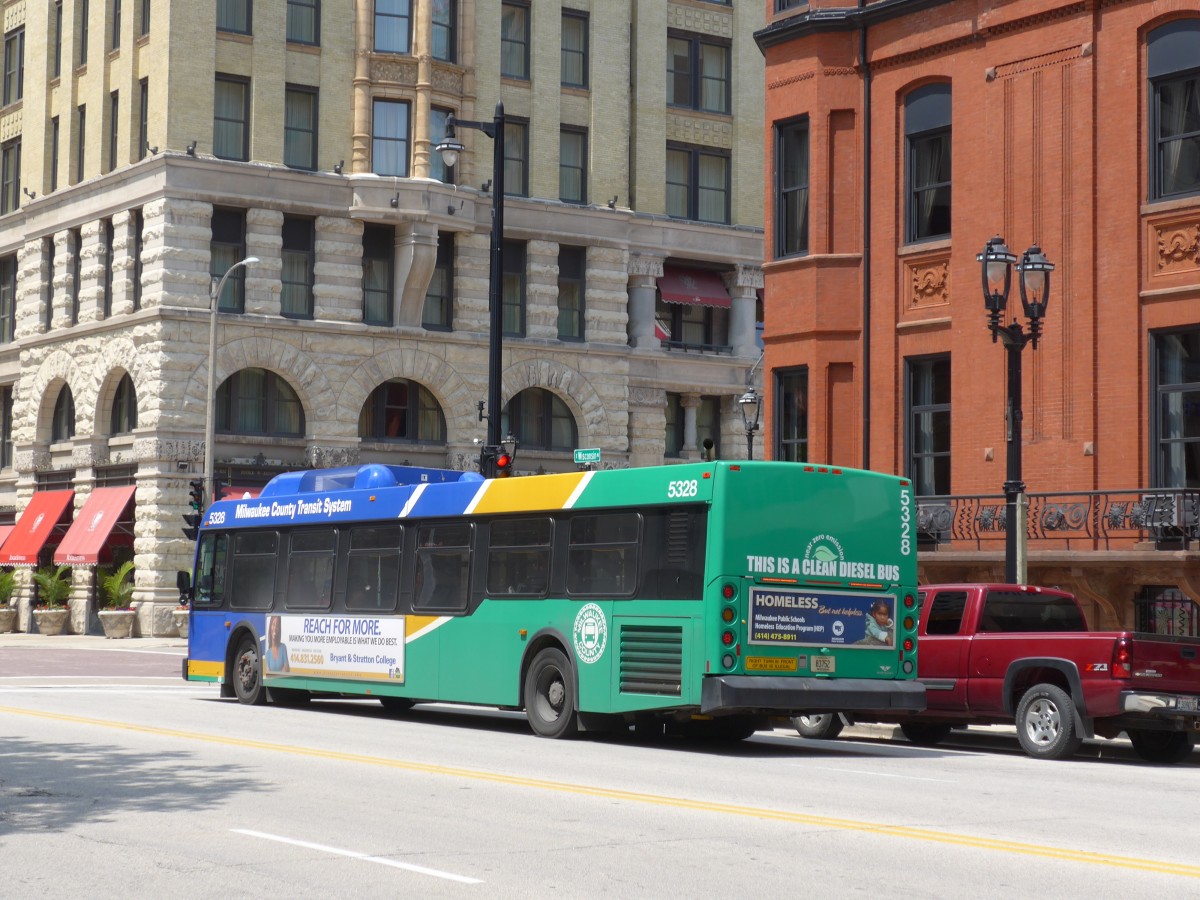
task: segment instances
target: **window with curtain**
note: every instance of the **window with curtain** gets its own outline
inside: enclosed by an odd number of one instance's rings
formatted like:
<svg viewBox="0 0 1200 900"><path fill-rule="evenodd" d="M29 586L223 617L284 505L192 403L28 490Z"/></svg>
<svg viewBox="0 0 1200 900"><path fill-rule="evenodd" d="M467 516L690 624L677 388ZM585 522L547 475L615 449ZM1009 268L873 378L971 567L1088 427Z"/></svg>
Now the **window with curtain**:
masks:
<svg viewBox="0 0 1200 900"><path fill-rule="evenodd" d="M501 76L525 80L529 80L529 48L530 38L529 15L529 5L525 3L503 2L501 6Z"/></svg>
<svg viewBox="0 0 1200 900"><path fill-rule="evenodd" d="M251 6L252 0L216 0L216 30L245 34L251 33Z"/></svg>
<svg viewBox="0 0 1200 900"><path fill-rule="evenodd" d="M282 227L282 270L281 274L282 290L280 298L281 314L286 317L301 318L312 318L314 313L313 300L314 268L314 221L308 218L285 216Z"/></svg>
<svg viewBox="0 0 1200 900"><path fill-rule="evenodd" d="M1166 488L1200 488L1200 329L1152 333L1154 394L1155 402L1152 425L1156 452L1152 476L1155 486Z"/></svg>
<svg viewBox="0 0 1200 900"><path fill-rule="evenodd" d="M429 155L430 177L447 184L454 184L454 169L445 165L442 154L432 149L445 138L447 120L452 110L434 106L430 110L429 130L430 150Z"/></svg>
<svg viewBox="0 0 1200 900"><path fill-rule="evenodd" d="M8 344L14 340L16 292L17 280L17 258L15 254L0 257L0 344Z"/></svg>
<svg viewBox="0 0 1200 900"><path fill-rule="evenodd" d="M23 80L25 37L24 26L5 33L4 43L4 61L3 104L7 105L22 99L23 95Z"/></svg>
<svg viewBox="0 0 1200 900"><path fill-rule="evenodd" d="M528 173L528 122L506 118L505 127L504 168L504 190L506 195L517 196L529 196Z"/></svg>
<svg viewBox="0 0 1200 900"><path fill-rule="evenodd" d="M503 332L505 336L521 337L525 335L526 289L526 243L517 241L505 240L503 246L502 302Z"/></svg>
<svg viewBox="0 0 1200 900"><path fill-rule="evenodd" d="M379 325L391 325L393 320L393 261L395 249L395 226L366 224L363 233L363 321L368 324Z"/></svg>
<svg viewBox="0 0 1200 900"><path fill-rule="evenodd" d="M951 489L951 365L949 355L906 360L908 423L906 442L908 450L908 474L917 496L947 496Z"/></svg>
<svg viewBox="0 0 1200 900"><path fill-rule="evenodd" d="M518 440L521 448L541 450L570 451L576 448L578 441L576 424L572 413L563 400L548 390L536 387L525 389L512 398L506 406L502 418L501 429L504 434L512 433Z"/></svg>
<svg viewBox="0 0 1200 900"><path fill-rule="evenodd" d="M373 105L372 170L375 174L408 177L409 155L409 106L408 102L375 99Z"/></svg>
<svg viewBox="0 0 1200 900"><path fill-rule="evenodd" d="M1152 92L1152 106L1150 112L1152 152L1151 194L1153 199L1190 194L1200 191L1200 19L1192 18L1173 21L1152 31L1148 37L1148 71Z"/></svg>
<svg viewBox="0 0 1200 900"><path fill-rule="evenodd" d="M453 312L452 294L453 282L454 237L451 232L439 233L434 271L426 294L422 318L422 326L428 330L451 331Z"/></svg>
<svg viewBox="0 0 1200 900"><path fill-rule="evenodd" d="M274 373L260 368L247 368L234 373L218 388L215 414L216 428L221 433L278 436L303 436L305 428L305 417L298 395L286 381Z"/></svg>
<svg viewBox="0 0 1200 900"><path fill-rule="evenodd" d="M218 158L234 160L247 160L249 156L249 80L226 75L217 75L215 82L213 140L213 153Z"/></svg>
<svg viewBox="0 0 1200 900"><path fill-rule="evenodd" d="M584 129L565 128L560 131L560 199L565 202L578 203L586 203L587 133Z"/></svg>
<svg viewBox="0 0 1200 900"><path fill-rule="evenodd" d="M286 25L287 41L300 44L319 45L320 0L288 0L287 6Z"/></svg>
<svg viewBox="0 0 1200 900"><path fill-rule="evenodd" d="M411 0L375 0L374 31L374 49L378 52L386 52L408 54L411 48Z"/></svg>
<svg viewBox="0 0 1200 900"><path fill-rule="evenodd" d="M774 410L775 420L775 445L773 458L780 461L808 462L807 445L808 441L807 426L808 374L806 366L801 368L775 370Z"/></svg>
<svg viewBox="0 0 1200 900"><path fill-rule="evenodd" d="M659 294L656 299L656 319L669 335L668 348L724 351L729 349L729 310L696 304L666 302Z"/></svg>
<svg viewBox="0 0 1200 900"><path fill-rule="evenodd" d="M315 171L317 163L317 89L308 86L288 85L285 89L284 130L284 162L288 167Z"/></svg>
<svg viewBox="0 0 1200 900"><path fill-rule="evenodd" d="M578 247L560 246L558 261L558 340L571 341L581 341L585 340L584 329L584 311L586 254L586 248Z"/></svg>
<svg viewBox="0 0 1200 900"><path fill-rule="evenodd" d="M668 38L667 73L667 105L717 113L728 114L731 110L731 87L730 46L725 43L716 43L696 35L684 35L672 33Z"/></svg>
<svg viewBox="0 0 1200 900"><path fill-rule="evenodd" d="M20 208L21 194L21 141L19 137L0 144L0 214L7 214Z"/></svg>
<svg viewBox="0 0 1200 900"><path fill-rule="evenodd" d="M809 178L809 135L808 120L775 125L775 252L777 257L808 252Z"/></svg>
<svg viewBox="0 0 1200 900"><path fill-rule="evenodd" d="M457 27L457 0L432 0L431 52L434 59L450 62L456 61Z"/></svg>
<svg viewBox="0 0 1200 900"><path fill-rule="evenodd" d="M407 379L393 379L376 386L360 411L358 434L360 438L371 440L409 442L446 443L445 419L440 406L431 392L421 384Z"/></svg>
<svg viewBox="0 0 1200 900"><path fill-rule="evenodd" d="M730 219L730 157L726 154L696 147L669 145L666 154L666 186L667 216L728 225Z"/></svg>
<svg viewBox="0 0 1200 900"><path fill-rule="evenodd" d="M51 441L56 442L69 440L75 436L75 410L72 391L69 386L63 385L56 399L53 414L51 429Z"/></svg>
<svg viewBox="0 0 1200 900"><path fill-rule="evenodd" d="M907 153L907 218L906 239L910 242L948 236L951 232L951 89L948 84L929 84L910 92L905 99L905 130Z"/></svg>
<svg viewBox="0 0 1200 900"><path fill-rule="evenodd" d="M210 261L210 278L220 279L236 263L246 258L245 232L246 228L246 213L244 209L214 208L211 220ZM217 308L223 312L243 312L245 295L244 284L245 267L239 267L226 279Z"/></svg>
<svg viewBox="0 0 1200 900"><path fill-rule="evenodd" d="M586 88L588 84L588 16L586 12L563 9L562 14L561 37L561 70L560 79L563 86L579 88Z"/></svg>
<svg viewBox="0 0 1200 900"><path fill-rule="evenodd" d="M126 372L121 378L115 391L110 416L110 434L114 435L130 433L137 427L137 409L136 392L130 375Z"/></svg>

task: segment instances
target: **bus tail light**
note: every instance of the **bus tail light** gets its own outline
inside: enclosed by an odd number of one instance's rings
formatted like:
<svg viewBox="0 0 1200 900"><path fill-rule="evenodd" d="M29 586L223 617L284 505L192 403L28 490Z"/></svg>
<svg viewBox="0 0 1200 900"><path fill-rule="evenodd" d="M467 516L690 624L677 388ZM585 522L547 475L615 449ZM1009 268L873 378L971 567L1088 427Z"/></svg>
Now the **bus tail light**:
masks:
<svg viewBox="0 0 1200 900"><path fill-rule="evenodd" d="M726 669L730 669L734 668L735 662L735 658L733 654L727 653L722 656L722 664Z"/></svg>
<svg viewBox="0 0 1200 900"><path fill-rule="evenodd" d="M727 582L723 585L721 590L722 596L725 600L733 600L737 595L737 587L732 583Z"/></svg>
<svg viewBox="0 0 1200 900"><path fill-rule="evenodd" d="M725 631L722 635L722 643L727 647L733 646L736 640L734 634L730 631Z"/></svg>
<svg viewBox="0 0 1200 900"><path fill-rule="evenodd" d="M909 653L913 651L915 644L911 637L905 639L903 643L903 648L904 652Z"/></svg>
<svg viewBox="0 0 1200 900"><path fill-rule="evenodd" d="M911 631L914 627L914 619L910 616L906 616L903 622L903 626L906 631Z"/></svg>
<svg viewBox="0 0 1200 900"><path fill-rule="evenodd" d="M723 621L727 624L731 624L736 618L736 610L730 606L722 608L721 616Z"/></svg>
<svg viewBox="0 0 1200 900"><path fill-rule="evenodd" d="M1131 652L1128 638L1119 638L1115 644L1111 669L1112 677L1117 678L1131 678Z"/></svg>
<svg viewBox="0 0 1200 900"><path fill-rule="evenodd" d="M907 609L911 609L915 606L915 601L914 597L911 593L905 595L904 600L904 605Z"/></svg>

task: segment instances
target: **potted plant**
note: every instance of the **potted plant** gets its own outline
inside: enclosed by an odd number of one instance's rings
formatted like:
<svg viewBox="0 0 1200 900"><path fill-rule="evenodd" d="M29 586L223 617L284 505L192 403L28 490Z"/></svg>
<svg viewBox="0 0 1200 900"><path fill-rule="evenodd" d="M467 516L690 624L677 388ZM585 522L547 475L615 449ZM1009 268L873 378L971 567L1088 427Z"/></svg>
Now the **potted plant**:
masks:
<svg viewBox="0 0 1200 900"><path fill-rule="evenodd" d="M128 559L115 569L100 569L98 581L100 601L104 607L98 613L106 638L131 638L136 612L128 606L135 586L131 576L135 565Z"/></svg>
<svg viewBox="0 0 1200 900"><path fill-rule="evenodd" d="M47 566L35 571L32 576L37 588L37 606L32 611L40 634L57 635L62 633L69 613L65 603L72 590L70 568L65 564L53 569Z"/></svg>
<svg viewBox="0 0 1200 900"><path fill-rule="evenodd" d="M0 573L0 633L7 633L14 630L18 614L18 610L10 604L16 588L16 573L11 569L2 569Z"/></svg>

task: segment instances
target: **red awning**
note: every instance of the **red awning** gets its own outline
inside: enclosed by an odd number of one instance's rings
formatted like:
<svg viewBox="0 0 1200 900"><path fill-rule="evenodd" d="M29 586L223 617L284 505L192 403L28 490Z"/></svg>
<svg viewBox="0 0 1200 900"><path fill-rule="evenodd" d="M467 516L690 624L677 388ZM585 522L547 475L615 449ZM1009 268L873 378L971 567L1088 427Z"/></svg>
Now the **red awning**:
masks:
<svg viewBox="0 0 1200 900"><path fill-rule="evenodd" d="M74 495L74 490L36 491L0 551L0 565L29 566L37 566L39 552L55 528L67 513Z"/></svg>
<svg viewBox="0 0 1200 900"><path fill-rule="evenodd" d="M671 303L700 305L727 309L731 308L731 300L720 275L714 271L664 265L664 275L656 280L663 300Z"/></svg>
<svg viewBox="0 0 1200 900"><path fill-rule="evenodd" d="M219 491L219 495L216 499L220 500L257 498L263 487L227 486L222 485Z"/></svg>
<svg viewBox="0 0 1200 900"><path fill-rule="evenodd" d="M0 547L2 547L3 543L14 530L15 526L11 525L0 526Z"/></svg>
<svg viewBox="0 0 1200 900"><path fill-rule="evenodd" d="M88 497L53 556L54 563L74 565L99 563L99 553L104 547L113 529L133 498L135 486L96 487Z"/></svg>

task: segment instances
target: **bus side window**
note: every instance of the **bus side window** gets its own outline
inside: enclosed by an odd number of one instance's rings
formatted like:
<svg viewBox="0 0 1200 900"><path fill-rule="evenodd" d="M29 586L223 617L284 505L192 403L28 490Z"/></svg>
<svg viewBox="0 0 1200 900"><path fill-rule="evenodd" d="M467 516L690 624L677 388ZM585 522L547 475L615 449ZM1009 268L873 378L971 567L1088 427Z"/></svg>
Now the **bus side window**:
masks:
<svg viewBox="0 0 1200 900"><path fill-rule="evenodd" d="M270 609L273 603L278 540L276 532L245 532L235 535L230 598L230 606L239 609Z"/></svg>
<svg viewBox="0 0 1200 900"><path fill-rule="evenodd" d="M196 586L194 602L196 606L219 606L224 602L230 538L226 533L207 533L202 538L196 573Z"/></svg>
<svg viewBox="0 0 1200 900"><path fill-rule="evenodd" d="M418 546L416 551L414 608L453 611L465 610L468 601L471 525L466 524L423 526L418 530Z"/></svg>
<svg viewBox="0 0 1200 900"><path fill-rule="evenodd" d="M286 603L289 608L328 609L331 601L337 538L336 530L330 529L295 531L290 537L290 552L288 560L288 591Z"/></svg>
<svg viewBox="0 0 1200 900"><path fill-rule="evenodd" d="M346 603L348 610L393 611L396 607L400 570L402 529L398 526L371 526L355 528L351 533L350 548L347 564Z"/></svg>
<svg viewBox="0 0 1200 900"><path fill-rule="evenodd" d="M567 575L567 588L572 595L598 595L627 596L632 593L636 585L637 557L640 517L637 513L623 513L582 514L571 520Z"/></svg>

